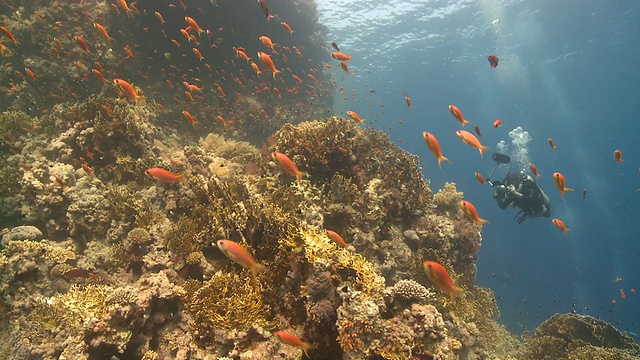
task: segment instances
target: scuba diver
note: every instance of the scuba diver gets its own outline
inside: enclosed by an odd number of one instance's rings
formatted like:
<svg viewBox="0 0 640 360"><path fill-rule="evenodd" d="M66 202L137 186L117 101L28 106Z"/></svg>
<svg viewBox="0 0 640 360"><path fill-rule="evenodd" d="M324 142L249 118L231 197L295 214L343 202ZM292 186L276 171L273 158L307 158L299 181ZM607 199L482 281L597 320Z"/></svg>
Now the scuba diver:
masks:
<svg viewBox="0 0 640 360"><path fill-rule="evenodd" d="M487 181L493 189L493 196L501 210L510 207L521 209L516 216L518 224L522 223L527 217L549 217L551 209L548 197L531 176L527 174L523 171L512 174L510 173L511 167L510 157L506 155L498 153L494 153L491 158L497 163L487 178ZM509 164L509 170L503 181L491 181L490 177L498 166L502 164Z"/></svg>

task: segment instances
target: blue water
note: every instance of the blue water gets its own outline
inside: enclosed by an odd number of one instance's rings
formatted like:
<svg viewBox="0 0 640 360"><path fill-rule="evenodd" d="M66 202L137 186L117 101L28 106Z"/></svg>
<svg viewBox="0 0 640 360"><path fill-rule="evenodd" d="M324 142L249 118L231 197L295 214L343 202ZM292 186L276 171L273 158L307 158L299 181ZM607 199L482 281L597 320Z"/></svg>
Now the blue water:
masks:
<svg viewBox="0 0 640 360"><path fill-rule="evenodd" d="M352 109L368 120L366 125L386 130L401 147L420 156L425 176L431 180L433 189L441 189L445 181L452 181L478 209L480 216L492 222L483 229L484 242L478 257L478 286L492 287L498 299L502 322L516 334L532 329L554 312L573 312L600 317L635 335L640 333L640 293L631 293L631 287L640 289L639 242L640 164L638 143L640 111L640 2L634 1L378 1L318 0L322 23L329 28L328 41L336 41L342 51L354 57L349 66L355 75L349 76L333 63L333 77L346 92L337 95L334 110L339 113ZM482 128L481 142L495 150L502 139L511 145L510 131L519 126L532 138L523 148L542 174L539 183L551 199L552 217L531 219L518 226L513 209L500 210L492 199L490 187L476 182L474 172L487 175L493 166L489 155L482 159L476 150L462 143L454 134L460 125L448 112L449 103L459 106L466 118ZM440 168L420 137L424 130L436 135L445 154L453 162ZM575 189L563 201L553 183L552 172L564 173L568 186ZM555 227L550 219L561 218L570 230L567 237ZM497 68L491 69L485 56L495 53L501 60ZM621 149L624 161L618 164L613 159L613 150ZM413 99L413 109L406 108L403 92ZM553 152L546 140L552 136L558 148ZM503 125L495 130L491 125L499 117ZM620 287L626 291L626 300L620 297ZM585 200L581 197L584 187L588 192Z"/></svg>

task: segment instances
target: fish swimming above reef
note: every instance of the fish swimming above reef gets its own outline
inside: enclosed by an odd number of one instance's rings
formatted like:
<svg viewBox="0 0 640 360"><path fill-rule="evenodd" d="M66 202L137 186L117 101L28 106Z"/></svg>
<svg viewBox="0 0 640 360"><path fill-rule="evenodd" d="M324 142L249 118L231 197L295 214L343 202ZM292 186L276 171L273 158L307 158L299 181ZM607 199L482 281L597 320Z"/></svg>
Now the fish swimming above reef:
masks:
<svg viewBox="0 0 640 360"><path fill-rule="evenodd" d="M170 171L160 168L150 168L145 171L145 175L149 176L161 182L170 184L174 184L178 182L182 179L183 175L174 173Z"/></svg>
<svg viewBox="0 0 640 360"><path fill-rule="evenodd" d="M259 273L267 269L266 267L259 263L240 245L232 241L228 240L219 240L216 244L223 254L233 261L245 268L250 270L254 277Z"/></svg>
<svg viewBox="0 0 640 360"><path fill-rule="evenodd" d="M463 291L455 287L446 269L440 264L434 261L425 261L423 264L425 272L430 279L432 281L441 289L448 293L452 301L456 298L455 297L461 294Z"/></svg>

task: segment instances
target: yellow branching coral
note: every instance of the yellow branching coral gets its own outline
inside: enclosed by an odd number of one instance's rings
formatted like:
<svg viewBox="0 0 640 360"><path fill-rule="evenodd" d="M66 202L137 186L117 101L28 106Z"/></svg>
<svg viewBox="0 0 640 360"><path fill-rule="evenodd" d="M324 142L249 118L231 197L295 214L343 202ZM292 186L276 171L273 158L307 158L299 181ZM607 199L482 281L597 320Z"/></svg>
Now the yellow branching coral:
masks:
<svg viewBox="0 0 640 360"><path fill-rule="evenodd" d="M39 258L47 260L51 260L59 263L63 263L69 259L75 259L75 252L39 241L21 240L17 240L15 241L10 241L3 251L4 254L10 256L14 254L25 253L29 253Z"/></svg>
<svg viewBox="0 0 640 360"><path fill-rule="evenodd" d="M187 312L191 314L194 320L194 326L204 333L210 332L213 328L231 330L231 329L242 330L249 329L252 325L268 326L270 322L267 321L260 292L260 284L254 279L249 280L232 273L218 272L208 281L204 282L188 279L183 285L179 295Z"/></svg>
<svg viewBox="0 0 640 360"><path fill-rule="evenodd" d="M368 261L362 255L340 248L335 244L330 241L328 237L313 230L302 230L301 235L305 246L305 255L308 261L313 264L317 261L327 263L338 264L346 268L353 269L356 273L356 279L354 279L354 288L362 293L370 299L374 300L378 300L382 298L385 283L385 279L375 269L374 265Z"/></svg>

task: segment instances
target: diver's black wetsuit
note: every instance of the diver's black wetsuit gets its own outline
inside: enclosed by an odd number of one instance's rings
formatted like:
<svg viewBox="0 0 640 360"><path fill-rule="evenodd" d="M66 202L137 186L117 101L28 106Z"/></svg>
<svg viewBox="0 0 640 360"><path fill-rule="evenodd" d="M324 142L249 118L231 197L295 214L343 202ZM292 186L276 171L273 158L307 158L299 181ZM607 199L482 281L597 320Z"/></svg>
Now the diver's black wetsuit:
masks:
<svg viewBox="0 0 640 360"><path fill-rule="evenodd" d="M522 172L518 172L510 175L506 178L504 183L497 181L491 183L494 189L493 196L502 210L509 206L521 208L524 214L518 219L518 223L524 221L526 217L550 217L550 206L548 197L536 183L532 177Z"/></svg>

